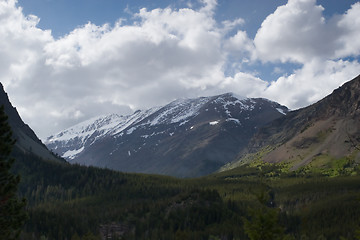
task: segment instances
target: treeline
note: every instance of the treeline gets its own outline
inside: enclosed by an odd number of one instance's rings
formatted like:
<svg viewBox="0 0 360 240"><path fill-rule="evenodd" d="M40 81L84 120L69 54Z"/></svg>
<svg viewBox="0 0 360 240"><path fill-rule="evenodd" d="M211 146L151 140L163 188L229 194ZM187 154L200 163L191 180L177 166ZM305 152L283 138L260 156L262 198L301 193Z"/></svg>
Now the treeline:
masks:
<svg viewBox="0 0 360 240"><path fill-rule="evenodd" d="M349 176L340 176L331 178L317 174L290 173L279 166L268 165L238 168L230 171L196 179L178 179L164 176L122 173L104 169L44 161L32 156L15 153L16 161L12 169L22 177L19 187L19 194L27 199L27 210L29 217L20 236L25 240L38 239L72 240L91 239L220 239L266 239L265 235L259 236L251 234L270 222L271 227L267 231L272 239L327 239L354 239L360 224L360 173Z"/></svg>

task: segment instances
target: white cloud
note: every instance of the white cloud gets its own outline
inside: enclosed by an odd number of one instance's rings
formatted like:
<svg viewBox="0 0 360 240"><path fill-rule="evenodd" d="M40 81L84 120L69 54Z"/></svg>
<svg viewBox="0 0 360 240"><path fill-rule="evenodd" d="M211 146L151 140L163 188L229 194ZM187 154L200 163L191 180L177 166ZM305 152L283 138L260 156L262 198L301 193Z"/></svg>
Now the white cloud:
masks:
<svg viewBox="0 0 360 240"><path fill-rule="evenodd" d="M226 33L232 30L236 27L242 25L246 24L245 23L245 20L241 18L236 18L238 19L232 20L234 21L226 20L222 22L224 32Z"/></svg>
<svg viewBox="0 0 360 240"><path fill-rule="evenodd" d="M336 61L329 60L325 61L314 60L305 64L304 67L296 71L292 74L288 76L284 76L272 82L270 86L261 94L265 97L272 99L293 109L295 109L309 105L319 100L329 94L335 89L347 81L355 77L359 74L360 64L356 61L352 62L340 60Z"/></svg>
<svg viewBox="0 0 360 240"><path fill-rule="evenodd" d="M342 29L342 34L338 35L337 41L339 42L341 47L337 48L335 52L335 57L360 56L360 41L357 39L360 39L360 2L357 2L343 15L337 23L338 28Z"/></svg>
<svg viewBox="0 0 360 240"><path fill-rule="evenodd" d="M200 8L200 12L202 12L206 14L213 15L214 13L214 11L217 5L217 0L201 0L201 1L204 5L204 6L201 10Z"/></svg>
<svg viewBox="0 0 360 240"><path fill-rule="evenodd" d="M132 25L122 25L121 20L112 27L108 25L99 26L89 23L74 30L67 35L57 40L53 39L50 31L44 31L36 27L39 20L36 16L25 17L15 1L1 2L0 28L2 49L0 59L9 65L3 65L1 80L25 121L29 122L39 135L43 137L49 134L49 131L58 131L71 123L104 113L118 111L129 113L129 107L143 108L165 103L175 98L196 95L202 91L220 82L223 78L222 66L224 61L221 51L221 35L212 16L217 1L207 0L199 10L187 9L174 10L170 8L150 10L142 9L133 16L140 21Z"/></svg>
<svg viewBox="0 0 360 240"><path fill-rule="evenodd" d="M239 56L240 54L241 59L246 58L244 57L254 58L254 56L255 48L252 40L248 37L246 32L244 31L239 30L236 34L225 41L224 45L224 49L231 55L235 55Z"/></svg>
<svg viewBox="0 0 360 240"><path fill-rule="evenodd" d="M263 61L278 61L285 62L289 61L301 63L305 63L315 58L326 59L333 59L350 55L357 56L360 52L360 43L354 40L360 36L360 3L354 4L344 15L336 16L326 20L323 15L324 8L320 5L316 5L316 0L290 0L287 4L277 8L275 12L267 17L263 22L255 37L254 41L258 58Z"/></svg>
<svg viewBox="0 0 360 240"><path fill-rule="evenodd" d="M23 16L21 8L14 8L15 1L1 1L0 4L0 73L1 82L6 86L10 84L17 86L22 79L28 74L32 72L33 70L32 66L38 62L42 50L42 46L48 42L53 40L50 31L43 31L35 27L40 20L36 17L31 15L27 17Z"/></svg>
<svg viewBox="0 0 360 240"><path fill-rule="evenodd" d="M328 29L327 24L322 14L324 8L316 4L316 0L290 0L286 5L278 7L276 11L265 19L257 33L254 41L259 59L266 61L283 61L281 62L291 61L303 63L314 57L322 57L331 54L333 47L332 35L336 33L336 29Z"/></svg>
<svg viewBox="0 0 360 240"><path fill-rule="evenodd" d="M273 99L294 109L308 105L324 97L346 81L356 77L359 73L360 65L357 60L347 61L338 59L342 57L358 57L360 53L360 42L355 40L360 37L360 3L354 4L345 14L336 16L326 20L323 15L324 8L316 4L316 0L289 0L286 5L278 7L275 12L267 17L262 24L256 35L254 40L255 48L253 56L264 62L295 62L303 64L301 68L272 82L270 86L261 95ZM275 67L274 72L278 71L279 67Z"/></svg>
<svg viewBox="0 0 360 240"><path fill-rule="evenodd" d="M166 8L149 10L143 9L132 15L136 23L125 25L120 19L114 26L108 25L98 26L90 22L77 28L59 39L54 39L49 31L40 30L37 26L39 19L35 16L25 16L15 0L0 1L0 80L4 85L13 104L17 107L23 118L41 137L45 137L68 126L96 115L114 112L127 114L138 108L146 108L166 103L179 97L192 97L223 93L231 91L244 96L256 97L263 96L276 100L293 108L304 106L321 98L342 83L358 74L359 65L357 61L344 61L335 58L350 56L359 56L360 45L353 39L358 39L359 30L351 24L359 20L359 4L355 4L345 14L327 21L322 17L323 7L317 6L314 0L290 0L288 4L280 7L264 21L254 41L249 38L246 31L236 29L246 23L240 18L230 21L216 22L214 16L217 4L216 0L201 0L202 7L198 9L183 8L179 9ZM256 64L257 59L264 61L294 61L304 63L303 67L272 82L271 85L246 69L246 65ZM226 67L231 67L233 75L225 76ZM323 43L325 36L330 41Z"/></svg>
<svg viewBox="0 0 360 240"><path fill-rule="evenodd" d="M268 83L264 81L250 73L247 73L239 72L234 75L234 77L227 77L219 86L219 90L222 92L234 92L242 96L251 97L259 97L267 87Z"/></svg>

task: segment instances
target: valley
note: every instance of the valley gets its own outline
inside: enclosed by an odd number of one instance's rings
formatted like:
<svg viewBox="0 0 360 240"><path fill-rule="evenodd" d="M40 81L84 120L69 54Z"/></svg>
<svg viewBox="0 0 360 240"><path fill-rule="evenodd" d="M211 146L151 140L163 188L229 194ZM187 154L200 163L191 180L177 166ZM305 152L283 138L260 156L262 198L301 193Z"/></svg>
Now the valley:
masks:
<svg viewBox="0 0 360 240"><path fill-rule="evenodd" d="M267 216L267 211L275 211L275 218L269 221L282 230L274 235L283 239L341 239L354 239L360 227L360 201L360 170L358 166L342 166L343 170L351 167L351 171L342 171L335 177L309 169L290 171L286 165L258 164L244 166L204 177L191 179L180 179L158 175L134 174L123 173L91 167L23 159L14 166L14 170L23 176L19 189L22 196L28 198L29 219L25 225L21 239L160 239L247 239L250 230L244 227L245 219L256 222L257 214ZM262 209L259 213L254 214L253 209Z"/></svg>
<svg viewBox="0 0 360 240"><path fill-rule="evenodd" d="M183 0L179 1L111 0L60 1L48 0L0 0L0 240L360 240L360 0L283 0L279 1L257 0L248 1L228 0Z"/></svg>
<svg viewBox="0 0 360 240"><path fill-rule="evenodd" d="M192 99L190 105L177 101L164 108L136 112L133 116L111 116L93 120L68 130L57 136L58 141L72 136L73 141L85 144L79 148L94 144L94 140L110 132L119 138L136 133L135 138L127 140L134 145L140 139L146 140L153 127L161 132L171 131L175 134L164 134L165 138L155 138L167 143L167 150L171 152L173 146L186 152L190 150L178 138L172 142L171 137L178 135L196 148L209 146L214 159L222 155L221 151L233 151L230 160L212 167L204 176L181 178L155 174L131 173L109 169L105 165L101 168L70 163L49 152L45 155L40 151L33 151L23 145L21 140L15 145L11 156L16 159L11 172L22 176L18 188L18 196L27 200L26 210L28 217L20 235L20 240L51 239L59 240L148 239L326 239L359 239L360 225L360 209L359 122L359 76L322 100L306 108L288 112L278 110L279 105L262 99L258 102L252 99L245 100L252 104L251 116L242 105L244 100L235 99L225 111L225 120L219 118L219 112L208 110L220 97L200 98L197 110L204 109L198 114L186 114L178 106L195 106ZM221 132L239 134L238 129L247 130L236 125L245 118L240 118L242 111L251 119L262 119L262 111L253 112L264 107L269 114L281 114L277 118L252 131L245 143L232 150L227 145L234 142L222 137ZM39 145L32 145L47 150L30 130L22 132L13 127L15 139L27 134ZM4 110L10 114L9 123L13 126L13 119L20 119L5 96L2 104L9 106ZM154 115L159 109L163 112L172 112L177 118L166 118L161 115ZM225 106L224 97L234 98L231 94L221 95L221 106ZM189 154L189 160L198 160L195 154ZM28 128L22 121L18 121L23 130ZM160 121L168 122L168 125L157 125ZM222 149L217 156L217 146ZM193 127L197 134L190 134ZM189 164L178 160L177 164ZM226 121L230 116L236 120ZM108 141L108 136L101 141ZM159 164L164 164L165 158Z"/></svg>

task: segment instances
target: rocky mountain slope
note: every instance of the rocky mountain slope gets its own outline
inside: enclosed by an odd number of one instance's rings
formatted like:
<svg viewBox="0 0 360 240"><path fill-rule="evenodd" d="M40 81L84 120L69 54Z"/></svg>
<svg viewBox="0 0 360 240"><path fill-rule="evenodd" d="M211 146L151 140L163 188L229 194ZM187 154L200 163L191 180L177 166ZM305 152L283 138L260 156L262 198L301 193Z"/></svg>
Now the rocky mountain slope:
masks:
<svg viewBox="0 0 360 240"><path fill-rule="evenodd" d="M21 154L32 154L42 159L48 160L59 161L63 161L63 160L53 155L47 148L39 139L30 127L22 121L16 109L12 105L9 100L8 96L5 91L1 83L0 84L0 105L4 105L5 112L8 116L8 122L12 129L14 139L16 139L15 150L13 151L17 151Z"/></svg>
<svg viewBox="0 0 360 240"><path fill-rule="evenodd" d="M360 161L360 75L354 79L346 83L341 87L333 91L333 93L316 103L305 108L290 112L287 115L275 120L265 127L261 128L250 142L247 150L242 153L242 159L232 165L235 166L245 162L252 161L256 158L268 162L289 162L294 170L306 165L320 168L329 167L337 160L342 159L350 164Z"/></svg>
<svg viewBox="0 0 360 240"><path fill-rule="evenodd" d="M138 111L128 116L120 116L116 114L94 118L79 124L47 138L45 144L52 150L65 158L70 162L109 168L129 172L156 173L184 177L193 177L212 173L225 164L232 161L243 148L247 146L250 139L258 128L282 116L288 112L287 108L277 103L261 98L254 99L237 97L233 94L228 93L223 95L190 99L183 99L174 101L163 107L159 107Z"/></svg>

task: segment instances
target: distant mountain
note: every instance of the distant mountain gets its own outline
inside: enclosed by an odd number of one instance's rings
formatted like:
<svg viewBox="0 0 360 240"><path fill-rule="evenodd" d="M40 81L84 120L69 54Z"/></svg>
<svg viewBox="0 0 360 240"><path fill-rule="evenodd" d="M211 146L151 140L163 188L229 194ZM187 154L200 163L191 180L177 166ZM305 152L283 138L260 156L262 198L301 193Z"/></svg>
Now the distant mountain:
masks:
<svg viewBox="0 0 360 240"><path fill-rule="evenodd" d="M41 142L34 132L28 125L23 122L18 113L16 109L12 105L9 100L8 96L0 82L0 105L4 105L5 112L8 116L8 122L12 129L13 134L13 138L16 139L15 150L13 151L17 151L21 154L32 154L42 159L46 160L61 161L65 161L57 157L49 151L45 145Z"/></svg>
<svg viewBox="0 0 360 240"><path fill-rule="evenodd" d="M241 150L248 145L249 141L258 128L273 120L282 116L288 112L287 108L269 100L258 98L240 98L230 93L217 96L176 100L162 107L157 107L146 110L140 110L128 116L122 116L115 114L99 117L88 120L47 138L45 144L55 152L65 158L70 162L102 167L129 172L156 173L182 177L191 177L205 175L213 172L223 165L233 160Z"/></svg>
<svg viewBox="0 0 360 240"><path fill-rule="evenodd" d="M314 167L321 168L331 167L335 160L344 159L348 164L360 162L360 75L354 79L346 83L341 87L333 91L333 93L316 103L305 108L290 112L287 115L275 120L268 125L260 129L258 133L252 138L245 153L256 154L257 158L267 162L289 162L294 170L306 165ZM233 167L245 162L255 160L247 155L243 154L241 160L233 164Z"/></svg>

